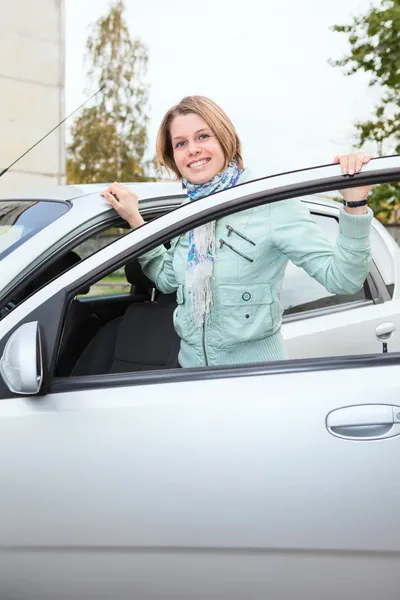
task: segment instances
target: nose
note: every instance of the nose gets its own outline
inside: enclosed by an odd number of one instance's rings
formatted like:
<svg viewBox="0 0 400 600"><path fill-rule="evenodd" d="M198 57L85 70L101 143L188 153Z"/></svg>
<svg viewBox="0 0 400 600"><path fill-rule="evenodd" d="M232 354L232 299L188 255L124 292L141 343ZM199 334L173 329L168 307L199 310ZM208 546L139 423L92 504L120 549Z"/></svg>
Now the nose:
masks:
<svg viewBox="0 0 400 600"><path fill-rule="evenodd" d="M195 155L202 151L201 150L197 145L195 141L193 141L189 143L188 150L190 155Z"/></svg>

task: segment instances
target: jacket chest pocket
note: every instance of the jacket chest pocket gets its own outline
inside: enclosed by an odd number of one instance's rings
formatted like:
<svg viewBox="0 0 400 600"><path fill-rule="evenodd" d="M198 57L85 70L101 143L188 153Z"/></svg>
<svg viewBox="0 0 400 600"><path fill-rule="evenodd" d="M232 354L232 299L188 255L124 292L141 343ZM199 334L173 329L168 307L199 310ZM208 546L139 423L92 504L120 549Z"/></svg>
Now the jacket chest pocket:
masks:
<svg viewBox="0 0 400 600"><path fill-rule="evenodd" d="M256 243L248 234L244 234L241 230L229 224L225 224L219 231L219 237L217 238L217 242L220 252L230 254L242 259L250 265L254 260Z"/></svg>
<svg viewBox="0 0 400 600"><path fill-rule="evenodd" d="M241 257L246 260L250 263L254 262L254 258L251 257L249 252L246 252L234 246L229 242L221 238L219 241L219 245L220 249L224 248L225 247L231 250L236 255Z"/></svg>
<svg viewBox="0 0 400 600"><path fill-rule="evenodd" d="M273 332L273 322L271 308L273 300L271 288L268 283L241 283L237 284L219 284L220 318L223 348L249 341L253 341L265 338Z"/></svg>

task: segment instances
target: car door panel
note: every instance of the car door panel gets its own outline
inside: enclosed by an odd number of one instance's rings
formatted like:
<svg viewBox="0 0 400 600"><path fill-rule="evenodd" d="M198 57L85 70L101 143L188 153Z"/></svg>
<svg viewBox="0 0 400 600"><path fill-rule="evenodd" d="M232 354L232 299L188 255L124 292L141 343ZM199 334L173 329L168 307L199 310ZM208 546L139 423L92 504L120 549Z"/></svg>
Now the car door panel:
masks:
<svg viewBox="0 0 400 600"><path fill-rule="evenodd" d="M339 310L284 323L282 327L282 332L290 358L301 358L331 356L370 354L382 352L382 343L376 338L376 328L380 325L387 322L393 323L398 333L388 344L388 352L400 352L400 300L391 300L377 305L370 303L356 307L351 305L346 309Z"/></svg>
<svg viewBox="0 0 400 600"><path fill-rule="evenodd" d="M0 403L0 478L3 483L0 517L1 545L6 571L0 574L0 589L9 589L21 569L34 588L45 578L50 589L68 578L79 561L82 573L93 573L91 581L81 574L75 582L77 597L107 598L108 575L115 566L120 582L116 598L181 598L228 597L276 598L317 597L323 585L325 599L358 587L359 597L368 600L376 597L376 584L380 585L380 598L394 598L400 579L400 527L394 517L400 498L400 483L395 471L400 444L400 437L376 441L350 441L332 436L326 429L326 415L341 406L383 403L400 406L399 366L386 367L276 374L147 385L48 394L45 398L14 398ZM12 461L5 450L14 447ZM19 464L18 478L11 465ZM291 578L281 578L290 568Z"/></svg>
<svg viewBox="0 0 400 600"><path fill-rule="evenodd" d="M25 577L8 575L2 579L3 598L28 598L34 600L90 600L129 599L164 600L169 597L178 600L203 600L209 598L240 600L247 598L262 600L267 597L273 600L296 600L305 597L309 600L366 599L397 600L399 581L398 573L399 565L395 554L387 554L380 560L373 556L355 552L341 555L333 552L319 552L312 555L312 566L308 553L287 552L283 561L280 552L258 552L253 550L241 552L224 552L206 549L200 552L184 549L173 551L120 551L112 554L102 551L71 554L67 552L46 552L45 574L43 570L43 555L39 553L21 552L12 560L2 560L3 567L16 569L15 563L18 559L19 572ZM368 584L368 593L363 592Z"/></svg>

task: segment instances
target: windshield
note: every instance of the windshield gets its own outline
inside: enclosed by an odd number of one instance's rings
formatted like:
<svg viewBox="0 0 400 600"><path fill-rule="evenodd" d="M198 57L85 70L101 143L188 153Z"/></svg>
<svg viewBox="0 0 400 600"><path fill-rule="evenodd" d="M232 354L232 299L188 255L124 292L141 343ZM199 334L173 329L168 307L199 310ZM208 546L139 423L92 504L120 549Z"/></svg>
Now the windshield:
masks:
<svg viewBox="0 0 400 600"><path fill-rule="evenodd" d="M2 259L15 249L67 212L69 208L67 204L62 202L46 201L13 201L0 201L0 260Z"/></svg>

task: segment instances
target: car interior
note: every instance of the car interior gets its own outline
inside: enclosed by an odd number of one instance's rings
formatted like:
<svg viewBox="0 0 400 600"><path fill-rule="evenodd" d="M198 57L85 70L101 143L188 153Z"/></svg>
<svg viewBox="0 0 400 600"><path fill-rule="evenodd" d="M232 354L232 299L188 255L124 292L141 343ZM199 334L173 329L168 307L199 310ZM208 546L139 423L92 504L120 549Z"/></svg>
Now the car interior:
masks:
<svg viewBox="0 0 400 600"><path fill-rule="evenodd" d="M143 274L138 261L134 260L126 264L124 269L127 280L131 286L128 296L115 296L115 303L110 297L83 301L76 298L72 301L66 317L55 376L71 376L94 375L178 367L179 339L173 327L173 312L176 306L176 294L164 294L155 289L154 284Z"/></svg>

